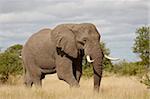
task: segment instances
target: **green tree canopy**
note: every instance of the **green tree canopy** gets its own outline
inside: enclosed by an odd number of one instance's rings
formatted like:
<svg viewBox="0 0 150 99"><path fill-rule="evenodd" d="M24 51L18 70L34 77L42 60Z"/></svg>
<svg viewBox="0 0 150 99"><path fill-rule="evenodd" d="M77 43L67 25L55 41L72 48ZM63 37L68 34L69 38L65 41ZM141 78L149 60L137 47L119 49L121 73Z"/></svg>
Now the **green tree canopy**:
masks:
<svg viewBox="0 0 150 99"><path fill-rule="evenodd" d="M20 54L23 46L19 44L18 44L11 46L8 48L7 49L5 52L16 53L16 54Z"/></svg>
<svg viewBox="0 0 150 99"><path fill-rule="evenodd" d="M150 55L149 48L149 39L150 27L148 26L143 26L139 28L136 30L136 35L135 42L133 48L133 52L137 54L138 54L142 61L142 63L148 66L149 66L149 60L150 62L149 57L149 53Z"/></svg>
<svg viewBox="0 0 150 99"><path fill-rule="evenodd" d="M22 62L20 58L19 57L21 52L22 46L23 45L16 44L18 45L14 45L10 47L6 50L5 51L5 52L0 53L0 81L4 83L5 82L7 81L10 75L14 75L14 76L18 74L21 74L22 72Z"/></svg>

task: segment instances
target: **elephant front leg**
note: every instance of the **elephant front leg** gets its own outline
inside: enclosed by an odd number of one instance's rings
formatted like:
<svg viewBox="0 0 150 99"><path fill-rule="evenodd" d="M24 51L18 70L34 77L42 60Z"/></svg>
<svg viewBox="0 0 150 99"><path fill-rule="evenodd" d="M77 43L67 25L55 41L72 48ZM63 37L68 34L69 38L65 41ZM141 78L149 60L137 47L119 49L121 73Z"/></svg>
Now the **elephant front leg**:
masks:
<svg viewBox="0 0 150 99"><path fill-rule="evenodd" d="M58 77L60 80L64 80L66 82L72 87L79 87L79 83L78 82L75 78L75 75L74 77L73 72L72 61L68 58L64 56L63 57L61 56L57 56L56 61L56 69Z"/></svg>
<svg viewBox="0 0 150 99"><path fill-rule="evenodd" d="M73 67L74 75L75 77L79 84L80 80L80 79L82 75L82 64L75 64L73 65L74 69Z"/></svg>
<svg viewBox="0 0 150 99"><path fill-rule="evenodd" d="M30 74L26 71L24 75L24 83L26 86L27 87L32 87L33 83L33 81L30 76Z"/></svg>
<svg viewBox="0 0 150 99"><path fill-rule="evenodd" d="M73 65L74 69L73 67L74 71L74 76L75 76L77 81L78 81L79 84L80 80L80 79L82 75L82 61L84 54L83 56L83 52L79 52L82 53L78 55L78 58L73 61Z"/></svg>

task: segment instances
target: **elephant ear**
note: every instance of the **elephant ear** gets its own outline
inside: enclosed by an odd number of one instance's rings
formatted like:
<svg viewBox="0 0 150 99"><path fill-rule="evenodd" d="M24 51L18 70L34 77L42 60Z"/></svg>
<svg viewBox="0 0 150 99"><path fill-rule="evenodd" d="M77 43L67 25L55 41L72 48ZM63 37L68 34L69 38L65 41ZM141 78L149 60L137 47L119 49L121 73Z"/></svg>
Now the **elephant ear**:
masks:
<svg viewBox="0 0 150 99"><path fill-rule="evenodd" d="M55 37L56 42L56 46L57 48L61 48L61 51L65 52L65 53L74 58L77 58L77 54L78 52L76 42L75 36L72 30L64 26L60 26L62 25L58 26L53 30L53 34Z"/></svg>

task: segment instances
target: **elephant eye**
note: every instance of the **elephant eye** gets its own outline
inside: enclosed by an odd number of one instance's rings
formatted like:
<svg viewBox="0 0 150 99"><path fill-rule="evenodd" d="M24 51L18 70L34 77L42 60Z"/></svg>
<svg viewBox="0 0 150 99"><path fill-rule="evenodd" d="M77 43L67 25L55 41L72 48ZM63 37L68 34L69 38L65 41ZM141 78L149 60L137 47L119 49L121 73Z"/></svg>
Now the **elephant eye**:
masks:
<svg viewBox="0 0 150 99"><path fill-rule="evenodd" d="M80 44L84 46L85 43L80 41L79 42Z"/></svg>
<svg viewBox="0 0 150 99"><path fill-rule="evenodd" d="M82 40L85 42L86 42L86 39Z"/></svg>
<svg viewBox="0 0 150 99"><path fill-rule="evenodd" d="M87 41L87 40L88 39L84 38L80 40L78 40L78 43L82 45L83 47Z"/></svg>
<svg viewBox="0 0 150 99"><path fill-rule="evenodd" d="M87 38L83 38L82 41L85 43L87 40Z"/></svg>

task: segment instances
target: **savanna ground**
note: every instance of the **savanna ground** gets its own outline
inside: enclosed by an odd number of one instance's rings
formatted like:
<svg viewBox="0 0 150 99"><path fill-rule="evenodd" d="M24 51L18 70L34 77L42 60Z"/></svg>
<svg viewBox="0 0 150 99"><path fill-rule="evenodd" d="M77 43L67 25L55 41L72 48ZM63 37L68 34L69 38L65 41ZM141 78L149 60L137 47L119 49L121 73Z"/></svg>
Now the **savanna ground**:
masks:
<svg viewBox="0 0 150 99"><path fill-rule="evenodd" d="M41 88L36 88L34 87L30 88L26 88L22 85L22 81L20 79L16 85L0 85L0 99L150 99L150 90L149 90L134 77L116 77L118 76L103 77L101 85L101 89L99 93L94 93L93 90L93 80L92 78L88 79L82 78L80 84L80 88L71 88L64 82L57 79L56 75L49 75L51 76L46 76L46 79L43 80L43 87Z"/></svg>

